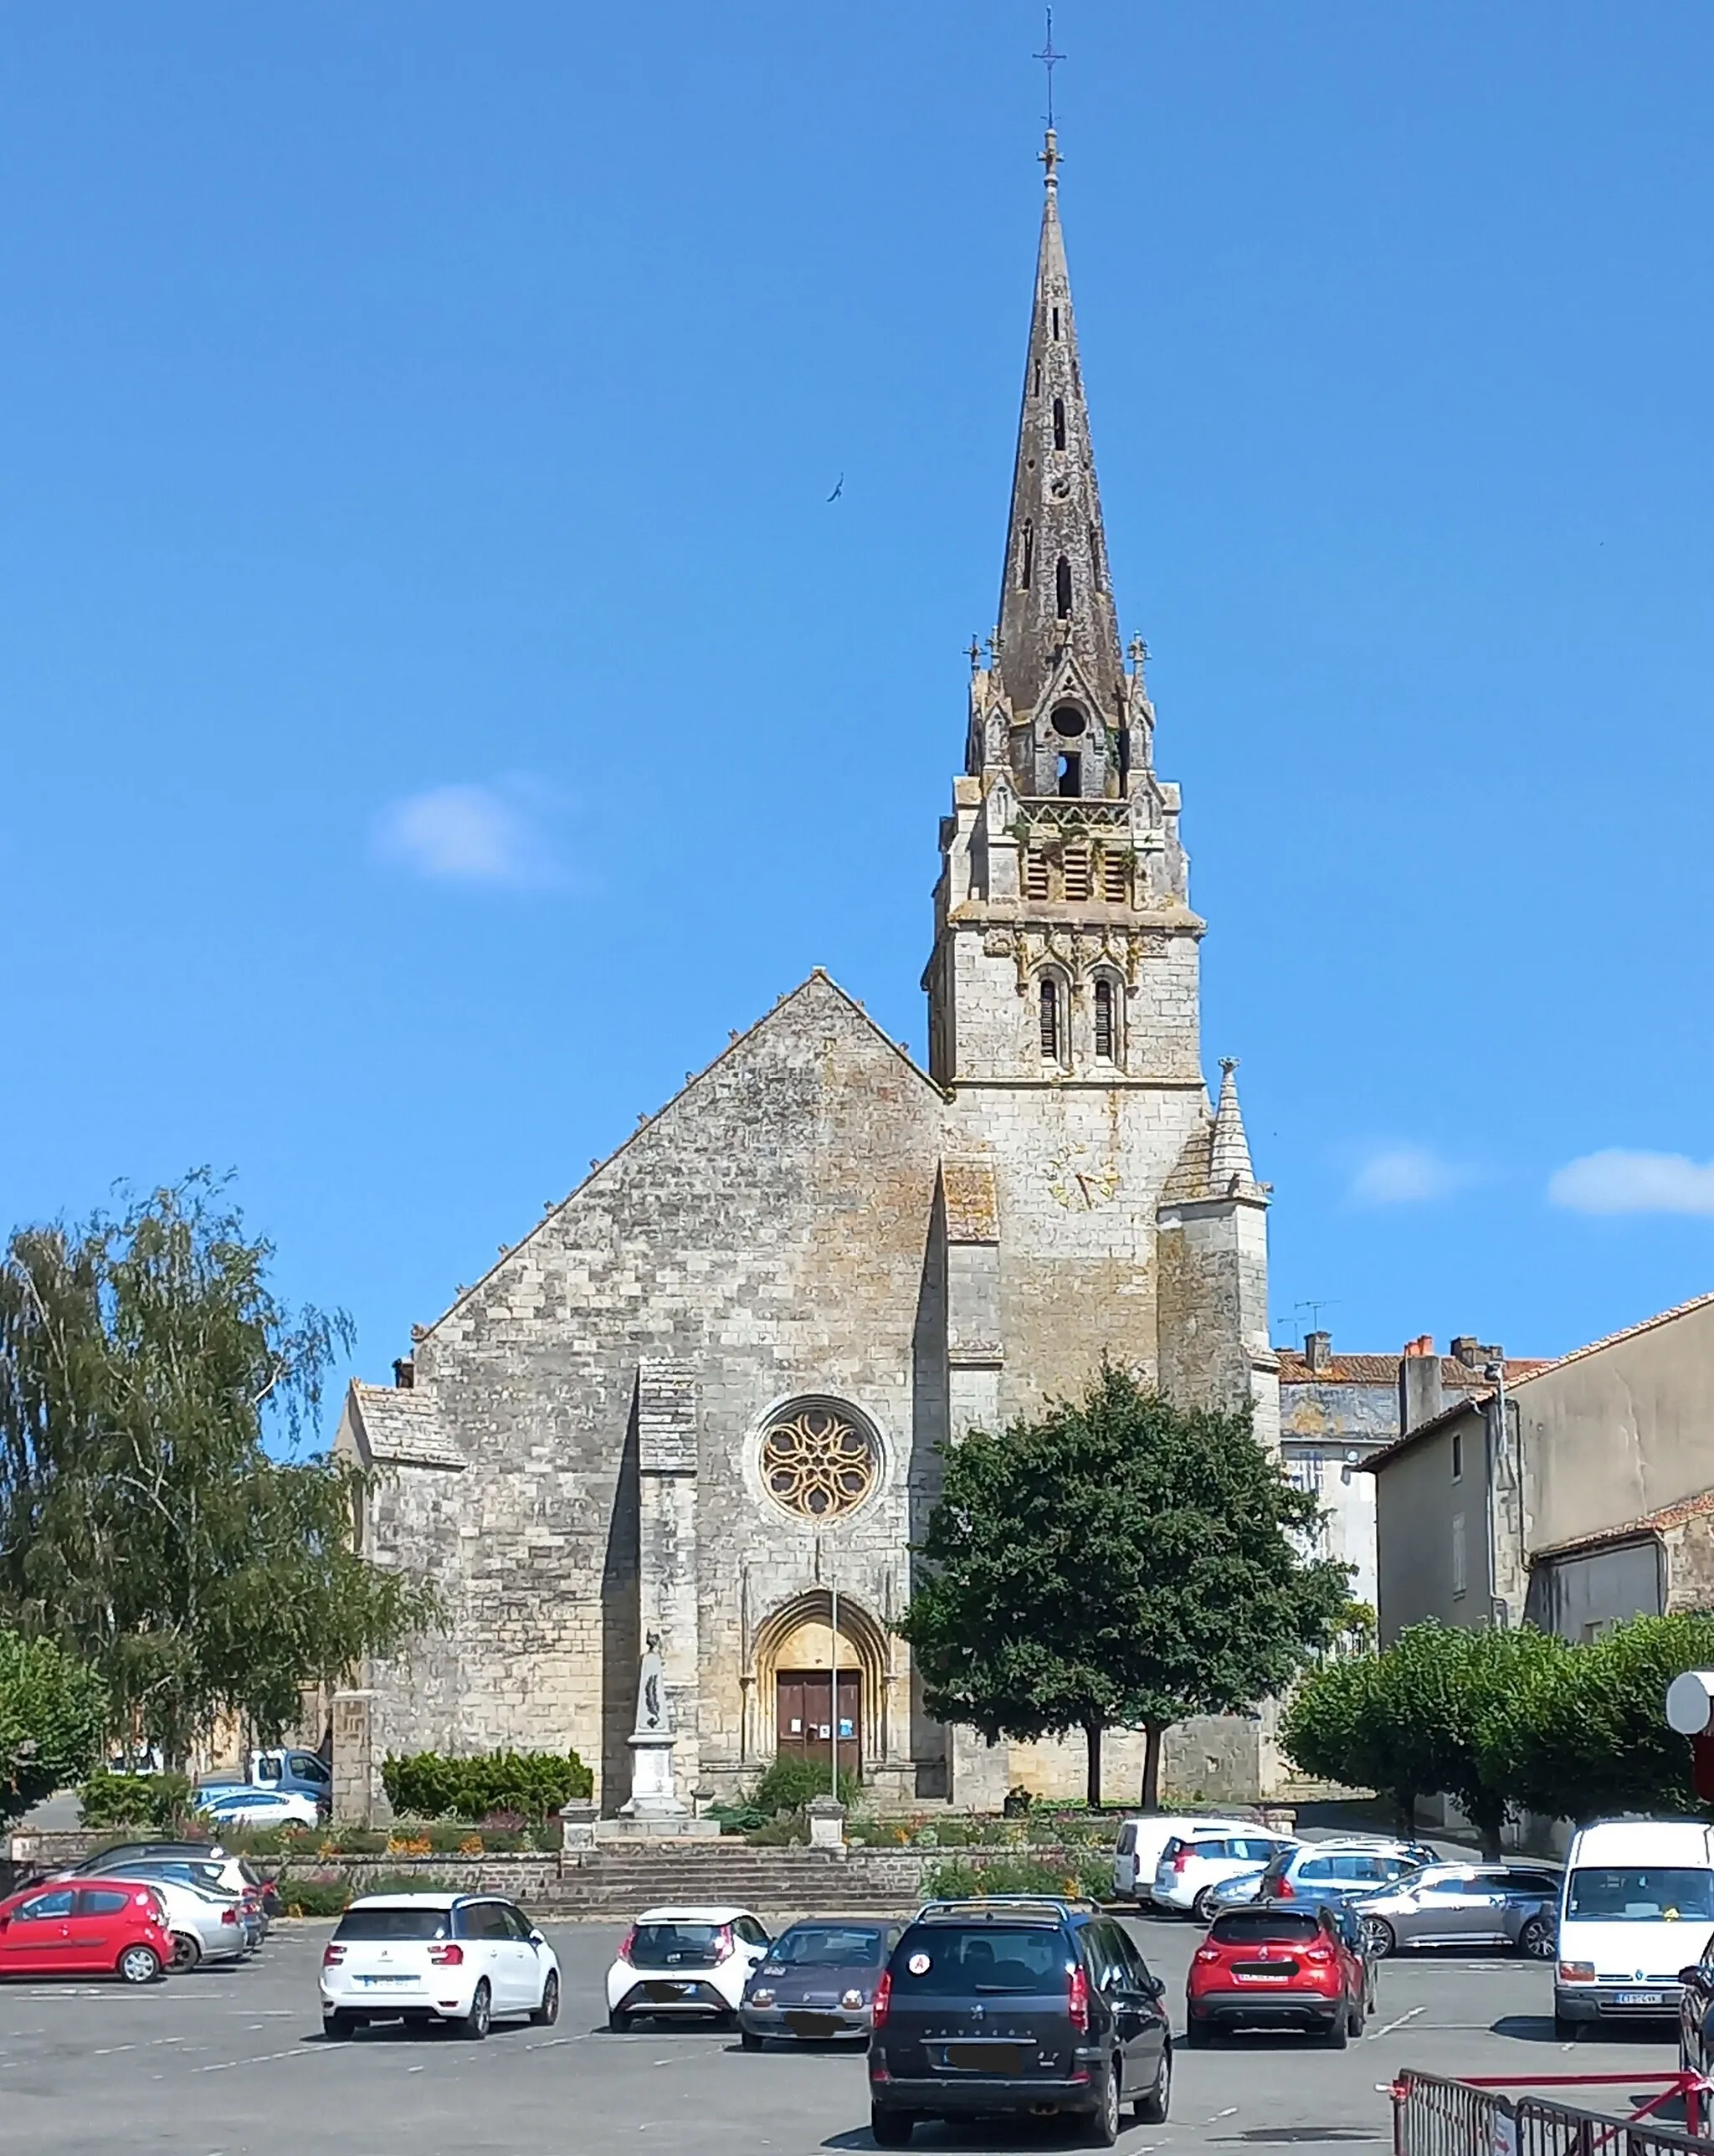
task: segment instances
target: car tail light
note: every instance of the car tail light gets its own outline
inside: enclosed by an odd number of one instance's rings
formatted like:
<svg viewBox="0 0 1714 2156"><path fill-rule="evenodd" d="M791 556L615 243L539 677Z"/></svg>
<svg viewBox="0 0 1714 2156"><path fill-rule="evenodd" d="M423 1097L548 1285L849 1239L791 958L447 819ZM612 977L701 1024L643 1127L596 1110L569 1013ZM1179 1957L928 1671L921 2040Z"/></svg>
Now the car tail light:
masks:
<svg viewBox="0 0 1714 2156"><path fill-rule="evenodd" d="M464 1958L461 1945L456 1943L448 1942L431 1944L428 1949L428 1960L436 1967L460 1966Z"/></svg>
<svg viewBox="0 0 1714 2156"><path fill-rule="evenodd" d="M1327 1964L1332 1958L1329 1950L1324 1946L1317 1945L1308 1948L1304 1952L1302 1958L1305 1962L1314 1964Z"/></svg>
<svg viewBox="0 0 1714 2156"><path fill-rule="evenodd" d="M228 1906L221 1911L221 1921L223 1925L237 1926L239 1920L236 1910Z"/></svg>
<svg viewBox="0 0 1714 2156"><path fill-rule="evenodd" d="M346 1949L342 1945L330 1943L324 1949L321 1964L325 1967L338 1966L345 1958Z"/></svg>
<svg viewBox="0 0 1714 2156"><path fill-rule="evenodd" d="M1282 1876L1274 1887L1272 1899L1286 1900L1296 1898L1295 1891L1290 1878Z"/></svg>
<svg viewBox="0 0 1714 2156"><path fill-rule="evenodd" d="M618 1950L618 1959L629 1964L634 1948L637 1934L636 1927L633 1926L629 1929Z"/></svg>
<svg viewBox="0 0 1714 2156"><path fill-rule="evenodd" d="M878 2030L886 2024L890 2010L891 1981L890 1970L883 1972L874 1996L872 2009L872 2025Z"/></svg>
<svg viewBox="0 0 1714 2156"><path fill-rule="evenodd" d="M722 1962L730 1958L735 1951L735 1946L732 1928L729 1924L720 1928L716 1939L716 1962Z"/></svg>
<svg viewBox="0 0 1714 2156"><path fill-rule="evenodd" d="M1173 1858L1173 1870L1176 1874L1182 1874L1188 1866L1191 1853L1189 1846L1179 1846Z"/></svg>
<svg viewBox="0 0 1714 2156"><path fill-rule="evenodd" d="M1068 1994L1069 2017L1073 2028L1080 2033L1087 2033L1090 2025L1090 1999L1087 1977L1081 1966L1074 1964L1070 1972Z"/></svg>
<svg viewBox="0 0 1714 2156"><path fill-rule="evenodd" d="M1217 1948L1206 1945L1198 1949L1193 1958L1196 1962L1205 1964L1217 1963L1222 1958L1220 1950Z"/></svg>

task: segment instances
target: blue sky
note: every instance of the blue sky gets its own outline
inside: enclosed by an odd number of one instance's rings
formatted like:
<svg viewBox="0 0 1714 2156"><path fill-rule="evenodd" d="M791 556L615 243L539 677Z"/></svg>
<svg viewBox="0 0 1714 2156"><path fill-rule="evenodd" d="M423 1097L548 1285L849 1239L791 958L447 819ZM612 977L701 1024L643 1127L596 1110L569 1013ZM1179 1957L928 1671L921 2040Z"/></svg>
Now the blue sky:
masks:
<svg viewBox="0 0 1714 2156"><path fill-rule="evenodd" d="M962 747L967 638L993 621L1039 203L1039 12L1010 0L828 6L300 5L287 11L14 1L0 65L0 943L13 1047L0 1071L0 1219L40 1218L204 1162L230 1168L289 1293L349 1307L369 1375L634 1124L819 962L919 1051L936 826ZM1714 496L1714 18L1703 5L1064 0L1056 13L1065 210L1122 625L1149 639L1162 771L1183 783L1203 944L1206 1055L1237 1054L1258 1172L1272 1180L1275 1338L1321 1316L1347 1348L1471 1330L1519 1353L1557 1352L1714 1285L1709 957Z"/></svg>

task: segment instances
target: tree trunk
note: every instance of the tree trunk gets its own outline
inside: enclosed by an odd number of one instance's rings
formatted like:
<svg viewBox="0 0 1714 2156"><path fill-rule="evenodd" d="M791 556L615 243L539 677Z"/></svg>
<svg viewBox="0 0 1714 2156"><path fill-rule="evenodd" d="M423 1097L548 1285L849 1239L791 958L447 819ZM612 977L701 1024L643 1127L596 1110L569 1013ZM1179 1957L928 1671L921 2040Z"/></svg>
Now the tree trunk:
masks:
<svg viewBox="0 0 1714 2156"><path fill-rule="evenodd" d="M1166 1725L1151 1722L1145 1725L1146 1745L1141 1789L1141 1808L1146 1811L1156 1810L1159 1804L1160 1768Z"/></svg>
<svg viewBox="0 0 1714 2156"><path fill-rule="evenodd" d="M1086 1802L1090 1810L1100 1810L1102 1800L1102 1744L1103 1726L1099 1721L1090 1721L1085 1723L1086 1746Z"/></svg>

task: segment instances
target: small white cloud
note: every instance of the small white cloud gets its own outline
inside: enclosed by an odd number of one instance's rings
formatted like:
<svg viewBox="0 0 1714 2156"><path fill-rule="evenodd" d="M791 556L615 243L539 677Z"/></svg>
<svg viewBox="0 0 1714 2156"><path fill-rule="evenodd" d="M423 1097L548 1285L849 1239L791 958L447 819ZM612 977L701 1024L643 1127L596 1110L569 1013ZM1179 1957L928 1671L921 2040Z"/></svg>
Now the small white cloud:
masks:
<svg viewBox="0 0 1714 2156"><path fill-rule="evenodd" d="M493 886L539 887L562 883L565 875L547 824L562 802L540 783L511 777L489 783L457 783L433 788L392 802L377 818L373 832L374 850L378 858L434 880Z"/></svg>
<svg viewBox="0 0 1714 2156"><path fill-rule="evenodd" d="M1661 1213L1714 1216L1714 1163L1698 1163L1684 1155L1610 1148L1581 1157L1558 1168L1550 1178L1547 1192L1551 1203L1565 1209L1592 1214Z"/></svg>
<svg viewBox="0 0 1714 2156"><path fill-rule="evenodd" d="M1445 1197L1469 1180L1468 1172L1445 1161L1428 1148L1411 1143L1375 1149L1360 1165L1352 1182L1348 1195L1354 1204L1367 1206L1383 1206L1421 1203Z"/></svg>

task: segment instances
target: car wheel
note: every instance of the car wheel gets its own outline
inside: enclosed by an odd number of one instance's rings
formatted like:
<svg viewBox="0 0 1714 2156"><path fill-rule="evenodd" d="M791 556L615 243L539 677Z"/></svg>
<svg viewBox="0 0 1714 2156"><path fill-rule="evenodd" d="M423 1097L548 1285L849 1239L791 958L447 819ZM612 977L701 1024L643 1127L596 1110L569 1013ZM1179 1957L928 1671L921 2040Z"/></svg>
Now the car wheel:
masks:
<svg viewBox="0 0 1714 2156"><path fill-rule="evenodd" d="M1551 1960L1555 1958L1557 1948L1556 1928L1553 1920L1543 1915L1538 1915L1528 1920L1521 1932L1518 1943L1520 1950L1526 1957L1538 1960Z"/></svg>
<svg viewBox="0 0 1714 2156"><path fill-rule="evenodd" d="M913 2114L894 2107L873 2105L871 2110L870 2133L876 2147L885 2148L901 2148L910 2145L916 2121Z"/></svg>
<svg viewBox="0 0 1714 2156"><path fill-rule="evenodd" d="M202 1949L199 1943L192 1935L174 1932L171 1936L172 1953L168 1966L172 1974L185 1974L195 1969L202 1958Z"/></svg>
<svg viewBox="0 0 1714 2156"><path fill-rule="evenodd" d="M1327 2047L1336 2050L1345 2048L1348 2041L1350 2020L1350 2009L1343 2005L1323 2032L1323 2041Z"/></svg>
<svg viewBox="0 0 1714 2156"><path fill-rule="evenodd" d="M1579 2025L1574 2020L1556 2012L1554 2018L1554 2034L1556 2040L1562 2041L1572 2041L1576 2040Z"/></svg>
<svg viewBox="0 0 1714 2156"><path fill-rule="evenodd" d="M1191 1913L1195 1921L1205 1926L1212 1922L1217 1912L1214 1887L1209 1887L1200 1891L1193 1899Z"/></svg>
<svg viewBox="0 0 1714 2156"><path fill-rule="evenodd" d="M481 2041L486 2038L491 2025L491 1991L486 1979L479 1981L469 2012L459 2025L459 2033L470 2041Z"/></svg>
<svg viewBox="0 0 1714 2156"><path fill-rule="evenodd" d="M534 2025L540 2026L552 2026L558 2018L560 1999L560 1983L557 1973L551 1971L546 1976L539 2006L531 2013L530 2019Z"/></svg>
<svg viewBox="0 0 1714 2156"><path fill-rule="evenodd" d="M764 2040L761 2035L747 2028L741 2028L740 2034L741 2048L747 2051L759 2051L763 2048Z"/></svg>
<svg viewBox="0 0 1714 2156"><path fill-rule="evenodd" d="M1134 2114L1139 2123L1154 2124L1164 2123L1169 2116L1173 2077L1173 2053L1169 2041L1164 2045L1158 2072L1153 2087L1134 2103Z"/></svg>
<svg viewBox="0 0 1714 2156"><path fill-rule="evenodd" d="M323 2015L323 2030L325 2037L331 2041L345 2041L352 2037L358 2025L357 2015L345 2010L335 2010Z"/></svg>
<svg viewBox="0 0 1714 2156"><path fill-rule="evenodd" d="M115 1965L117 1975L122 1982L130 1984L141 1984L154 1981L161 1974L162 1964L160 1958L152 1948L146 1945L137 1944L128 1948L121 1953Z"/></svg>
<svg viewBox="0 0 1714 2156"><path fill-rule="evenodd" d="M1376 1917L1365 1917L1361 1920L1365 1950L1370 1958L1378 1959L1386 1958L1397 1951L1397 1938L1392 1927L1385 1919Z"/></svg>
<svg viewBox="0 0 1714 2156"><path fill-rule="evenodd" d="M1187 2016L1185 2039L1187 2048L1196 2049L1210 2047L1214 2041L1214 2027L1211 2022L1198 2020L1193 2016Z"/></svg>
<svg viewBox="0 0 1714 2156"><path fill-rule="evenodd" d="M621 2008L614 2008L609 2010L608 2023L609 2030L613 2033L627 2033L630 2028L632 2017L628 2011Z"/></svg>
<svg viewBox="0 0 1714 2156"><path fill-rule="evenodd" d="M1103 2081L1098 2107L1086 2119L1085 2138L1086 2145L1107 2148L1116 2145L1121 2129L1121 2070L1117 2059L1111 2061Z"/></svg>

